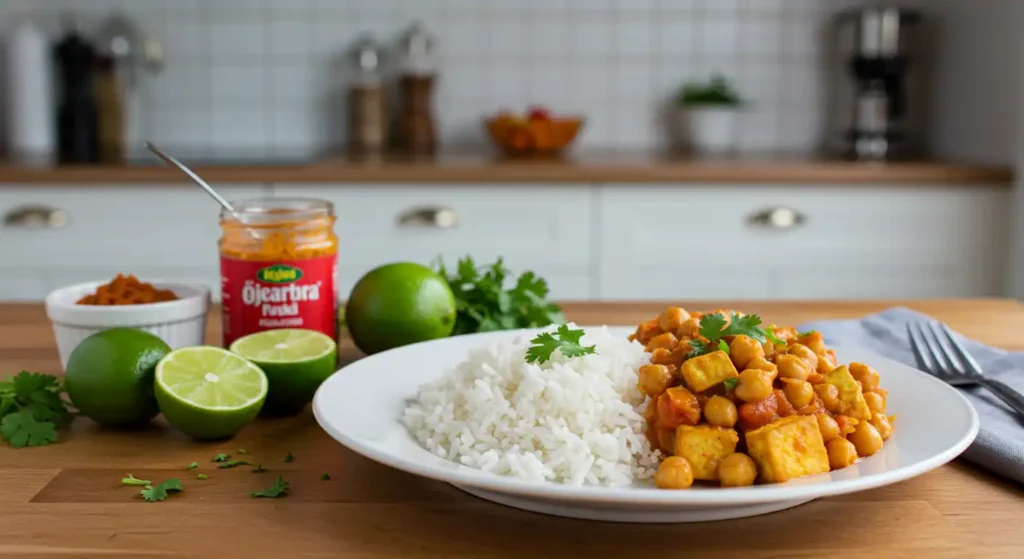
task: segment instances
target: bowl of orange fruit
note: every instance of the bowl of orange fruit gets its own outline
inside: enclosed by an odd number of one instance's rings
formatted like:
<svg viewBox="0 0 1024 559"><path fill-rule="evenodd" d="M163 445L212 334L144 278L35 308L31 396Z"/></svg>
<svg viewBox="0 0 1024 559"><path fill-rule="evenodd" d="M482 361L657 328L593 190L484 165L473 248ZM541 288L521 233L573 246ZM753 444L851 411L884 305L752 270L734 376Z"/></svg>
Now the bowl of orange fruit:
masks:
<svg viewBox="0 0 1024 559"><path fill-rule="evenodd" d="M576 137L584 121L583 117L568 115L555 115L545 107L535 106L530 108L524 116L509 112L502 112L495 116L485 119L485 127L495 144L507 157L549 157L561 155Z"/></svg>

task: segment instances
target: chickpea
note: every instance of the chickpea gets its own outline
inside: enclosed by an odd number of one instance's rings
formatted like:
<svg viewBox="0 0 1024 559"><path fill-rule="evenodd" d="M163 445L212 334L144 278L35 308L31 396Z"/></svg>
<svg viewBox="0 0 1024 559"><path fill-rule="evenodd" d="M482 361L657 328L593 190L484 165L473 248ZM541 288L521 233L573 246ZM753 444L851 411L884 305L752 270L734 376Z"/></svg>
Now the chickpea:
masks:
<svg viewBox="0 0 1024 559"><path fill-rule="evenodd" d="M685 489L690 487L693 483L693 472L690 464L685 458L677 456L672 456L665 459L659 466L655 476L655 481L658 488L665 489Z"/></svg>
<svg viewBox="0 0 1024 559"><path fill-rule="evenodd" d="M819 354L816 372L822 375L824 375L836 368L837 364L835 358L827 354Z"/></svg>
<svg viewBox="0 0 1024 559"><path fill-rule="evenodd" d="M819 356L826 355L827 349L824 343L822 335L818 332L814 332L796 339L801 344L807 347Z"/></svg>
<svg viewBox="0 0 1024 559"><path fill-rule="evenodd" d="M638 327L634 335L636 340L641 344L646 346L649 341L657 335L661 333L660 329L658 326L658 322L656 319L643 322Z"/></svg>
<svg viewBox="0 0 1024 559"><path fill-rule="evenodd" d="M670 307L661 314L658 319L658 324L660 328L666 332L676 332L683 322L691 317L689 313L682 308L678 307Z"/></svg>
<svg viewBox="0 0 1024 559"><path fill-rule="evenodd" d="M794 343L789 346L787 352L792 355L794 355L804 360L808 365L811 370L816 370L819 358L817 354L812 350L806 346L798 343Z"/></svg>
<svg viewBox="0 0 1024 559"><path fill-rule="evenodd" d="M801 380L789 379L785 379L784 383L783 391L789 401L794 408L799 409L808 405L812 402L814 395L814 391L812 387L808 382Z"/></svg>
<svg viewBox="0 0 1024 559"><path fill-rule="evenodd" d="M756 358L746 365L746 369L755 369L769 372L772 380L774 380L778 373L778 369L776 365L764 358Z"/></svg>
<svg viewBox="0 0 1024 559"><path fill-rule="evenodd" d="M651 339L646 346L646 351L651 352L656 349L662 348L672 350L678 345L678 340L675 335L670 332L666 332Z"/></svg>
<svg viewBox="0 0 1024 559"><path fill-rule="evenodd" d="M884 397L880 394L872 392L863 393L863 396L870 410L882 414L884 414L886 405Z"/></svg>
<svg viewBox="0 0 1024 559"><path fill-rule="evenodd" d="M683 321L682 323L676 331L677 338L687 337L692 338L698 337L700 328L699 320L691 317Z"/></svg>
<svg viewBox="0 0 1024 559"><path fill-rule="evenodd" d="M757 471L756 464L750 456L742 453L734 453L721 460L718 467L718 476L722 487L737 487L753 485L757 475Z"/></svg>
<svg viewBox="0 0 1024 559"><path fill-rule="evenodd" d="M643 392L652 398L656 398L668 389L672 382L673 378L671 371L666 365L654 364L648 364L640 367L638 371L638 388Z"/></svg>
<svg viewBox="0 0 1024 559"><path fill-rule="evenodd" d="M864 457L872 455L882 448L883 444L883 440L878 430L870 422L859 422L854 431L848 437L849 441L853 443L856 448L857 454Z"/></svg>
<svg viewBox="0 0 1024 559"><path fill-rule="evenodd" d="M888 440L891 436L893 432L893 428L887 416L882 413L876 411L872 415L870 422L870 424L876 428L883 441Z"/></svg>
<svg viewBox="0 0 1024 559"><path fill-rule="evenodd" d="M880 378L879 373L870 366L860 363L851 363L849 367L849 371L854 378L861 383L863 391L869 392L879 388Z"/></svg>
<svg viewBox="0 0 1024 559"><path fill-rule="evenodd" d="M813 385L813 389L821 400L826 410L830 411L837 414L841 409L842 404L839 398L839 390L835 385L824 383L822 384Z"/></svg>
<svg viewBox="0 0 1024 559"><path fill-rule="evenodd" d="M731 428L736 424L738 417L736 405L730 400L722 396L715 395L710 398L705 405L703 413L706 420L709 424L721 427Z"/></svg>
<svg viewBox="0 0 1024 559"><path fill-rule="evenodd" d="M847 440L842 438L835 438L827 443L826 446L829 462L830 469L833 470L844 468L851 465L856 461L858 453L854 444Z"/></svg>
<svg viewBox="0 0 1024 559"><path fill-rule="evenodd" d="M812 372L806 361L796 355L788 354L777 356L776 363L779 376L783 378L790 378L805 381Z"/></svg>
<svg viewBox="0 0 1024 559"><path fill-rule="evenodd" d="M839 425L834 418L827 414L822 413L817 416L818 425L824 442L828 443L830 441L834 439L839 438L841 434Z"/></svg>
<svg viewBox="0 0 1024 559"><path fill-rule="evenodd" d="M765 354L763 347L756 340L744 335L738 335L732 341L730 345L730 357L737 369L741 370L745 369L750 362L757 358L764 358Z"/></svg>
<svg viewBox="0 0 1024 559"><path fill-rule="evenodd" d="M756 369L747 369L739 374L739 381L735 388L734 393L736 397L746 402L753 402L763 400L772 395L772 380L769 372Z"/></svg>

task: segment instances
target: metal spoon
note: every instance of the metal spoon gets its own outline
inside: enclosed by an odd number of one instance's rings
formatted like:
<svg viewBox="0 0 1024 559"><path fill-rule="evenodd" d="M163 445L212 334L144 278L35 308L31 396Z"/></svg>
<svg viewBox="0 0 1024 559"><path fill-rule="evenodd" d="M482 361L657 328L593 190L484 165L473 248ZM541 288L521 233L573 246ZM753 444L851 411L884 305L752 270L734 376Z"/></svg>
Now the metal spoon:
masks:
<svg viewBox="0 0 1024 559"><path fill-rule="evenodd" d="M148 140L145 144L146 148L167 163L178 168L209 194L217 202L241 222L243 222L241 217L227 200L217 193L214 188L207 183L188 167L173 157L164 153Z"/></svg>

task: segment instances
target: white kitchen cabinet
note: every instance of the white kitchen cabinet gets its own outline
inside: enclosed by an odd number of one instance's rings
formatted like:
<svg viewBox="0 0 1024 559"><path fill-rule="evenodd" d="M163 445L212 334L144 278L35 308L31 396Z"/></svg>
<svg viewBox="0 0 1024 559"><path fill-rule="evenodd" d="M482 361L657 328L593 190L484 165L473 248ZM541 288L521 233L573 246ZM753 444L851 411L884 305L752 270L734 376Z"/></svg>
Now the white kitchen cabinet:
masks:
<svg viewBox="0 0 1024 559"><path fill-rule="evenodd" d="M32 208L32 217L43 225L8 223L0 228L0 291L7 300L39 300L54 288L78 282L109 278L119 272L172 281L199 282L211 288L219 287L217 240L220 235L217 204L192 185L47 186L0 188L0 217L6 222ZM218 190L230 200L262 195L266 189L261 185L218 185ZM44 218L47 212L59 216L47 222Z"/></svg>
<svg viewBox="0 0 1024 559"><path fill-rule="evenodd" d="M664 187L635 185L608 185L598 189L597 227L599 296L603 299L751 299L969 297L1001 294L1004 282L1009 192L1005 187L961 186L824 186L818 187L777 185Z"/></svg>
<svg viewBox="0 0 1024 559"><path fill-rule="evenodd" d="M594 190L586 186L486 185L463 185L452 187L422 184L418 185L370 185L364 186L274 185L274 195L280 197L314 197L332 201L338 218L336 229L340 239L339 260L339 292L345 295L363 273L385 262L411 261L428 264L439 256L452 268L462 256L472 255L478 264L489 264L501 256L513 274L531 270L548 279L554 297L562 299L589 299L594 297L592 211Z"/></svg>

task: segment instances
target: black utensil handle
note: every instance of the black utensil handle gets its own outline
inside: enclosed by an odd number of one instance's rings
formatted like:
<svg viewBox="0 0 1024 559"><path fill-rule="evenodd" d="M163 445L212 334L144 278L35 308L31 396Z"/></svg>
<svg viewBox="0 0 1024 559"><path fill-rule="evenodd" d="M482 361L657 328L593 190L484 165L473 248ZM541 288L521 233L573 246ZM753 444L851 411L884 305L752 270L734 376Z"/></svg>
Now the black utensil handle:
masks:
<svg viewBox="0 0 1024 559"><path fill-rule="evenodd" d="M1024 395L1014 389L1008 385L997 380L989 379L984 379L983 384L1015 411L1019 414L1024 415Z"/></svg>

